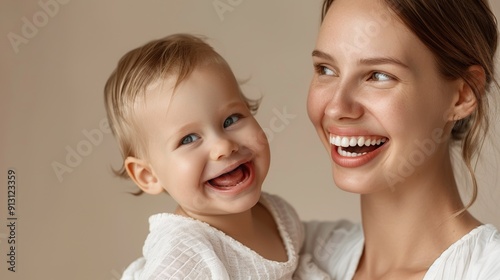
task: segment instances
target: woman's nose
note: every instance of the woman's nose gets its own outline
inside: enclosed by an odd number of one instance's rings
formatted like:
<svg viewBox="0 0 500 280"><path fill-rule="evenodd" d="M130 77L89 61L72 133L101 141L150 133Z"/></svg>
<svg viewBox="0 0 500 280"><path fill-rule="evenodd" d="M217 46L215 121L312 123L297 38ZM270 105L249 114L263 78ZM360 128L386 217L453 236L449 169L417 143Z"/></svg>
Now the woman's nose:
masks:
<svg viewBox="0 0 500 280"><path fill-rule="evenodd" d="M237 152L239 148L239 145L234 141L228 138L224 137L218 137L215 142L211 150L210 154L210 158L213 160L219 160L229 156L234 152Z"/></svg>
<svg viewBox="0 0 500 280"><path fill-rule="evenodd" d="M335 87L328 89L330 97L326 106L324 114L330 118L338 121L345 120L354 120L358 119L363 115L364 111L363 107L358 101L357 90L353 87L349 87L345 85L339 85Z"/></svg>

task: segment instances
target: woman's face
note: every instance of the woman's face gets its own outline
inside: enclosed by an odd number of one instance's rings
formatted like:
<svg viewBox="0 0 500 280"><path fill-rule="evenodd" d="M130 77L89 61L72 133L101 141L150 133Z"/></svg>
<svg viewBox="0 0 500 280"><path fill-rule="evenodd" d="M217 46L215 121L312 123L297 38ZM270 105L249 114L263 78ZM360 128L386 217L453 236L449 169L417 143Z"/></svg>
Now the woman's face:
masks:
<svg viewBox="0 0 500 280"><path fill-rule="evenodd" d="M434 174L449 157L447 140L452 125L448 120L460 83L444 79L439 73L432 53L395 15L382 1L364 0L336 0L331 6L321 26L313 56L315 71L309 90L308 101L308 114L331 158L333 177L338 187L356 193L369 193L389 189L422 179L422 174Z"/></svg>

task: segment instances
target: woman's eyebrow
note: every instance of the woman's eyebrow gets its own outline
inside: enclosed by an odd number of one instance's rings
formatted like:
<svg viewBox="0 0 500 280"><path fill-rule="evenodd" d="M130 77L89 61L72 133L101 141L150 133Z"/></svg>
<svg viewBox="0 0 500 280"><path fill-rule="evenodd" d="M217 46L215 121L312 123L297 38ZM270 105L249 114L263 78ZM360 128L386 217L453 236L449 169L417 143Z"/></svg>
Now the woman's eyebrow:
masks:
<svg viewBox="0 0 500 280"><path fill-rule="evenodd" d="M334 61L334 58L328 54L319 50L313 50L312 55L313 57L317 57L329 60Z"/></svg>
<svg viewBox="0 0 500 280"><path fill-rule="evenodd" d="M404 68L409 69L409 66L401 61L401 60L391 57L374 57L372 58L363 58L358 61L358 64L367 65L373 65L390 64L394 64L400 66ZM312 52L312 56L332 61L336 60L330 55L322 51L319 50L315 50Z"/></svg>
<svg viewBox="0 0 500 280"><path fill-rule="evenodd" d="M359 60L358 64L367 65L373 65L390 64L394 64L404 68L409 69L409 66L401 61L401 60L391 57L375 57L371 58L363 58Z"/></svg>

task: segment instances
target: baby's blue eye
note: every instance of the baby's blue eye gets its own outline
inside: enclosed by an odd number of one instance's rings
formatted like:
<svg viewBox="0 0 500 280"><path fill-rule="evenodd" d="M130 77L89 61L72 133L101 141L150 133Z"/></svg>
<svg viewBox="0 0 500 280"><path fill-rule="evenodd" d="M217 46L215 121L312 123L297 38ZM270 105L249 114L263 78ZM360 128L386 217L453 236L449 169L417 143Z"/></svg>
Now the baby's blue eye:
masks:
<svg viewBox="0 0 500 280"><path fill-rule="evenodd" d="M232 115L225 119L224 124L223 122L223 127L226 128L232 125L237 122L240 118L242 116L234 114L236 115Z"/></svg>
<svg viewBox="0 0 500 280"><path fill-rule="evenodd" d="M388 81L392 79L389 75L379 72L374 72L371 77L373 80L378 81Z"/></svg>
<svg viewBox="0 0 500 280"><path fill-rule="evenodd" d="M200 137L194 134L190 134L186 136L181 139L180 144L180 145L184 145L189 144L193 142L194 142L200 138Z"/></svg>

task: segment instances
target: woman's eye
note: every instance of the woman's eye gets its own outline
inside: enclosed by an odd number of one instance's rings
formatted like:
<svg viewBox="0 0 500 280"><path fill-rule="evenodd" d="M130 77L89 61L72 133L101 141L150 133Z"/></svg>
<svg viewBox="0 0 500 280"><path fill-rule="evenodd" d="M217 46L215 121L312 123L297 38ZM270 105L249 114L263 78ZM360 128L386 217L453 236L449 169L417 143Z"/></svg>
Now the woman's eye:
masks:
<svg viewBox="0 0 500 280"><path fill-rule="evenodd" d="M335 74L334 71L325 66L321 65L316 65L315 67L316 71L319 75L323 75L332 76Z"/></svg>
<svg viewBox="0 0 500 280"><path fill-rule="evenodd" d="M373 72L370 78L375 81L388 81L392 80L392 77L386 74L379 72Z"/></svg>
<svg viewBox="0 0 500 280"><path fill-rule="evenodd" d="M225 119L224 124L223 122L223 127L226 128L232 125L238 121L241 117L241 115L235 114L236 115L232 115Z"/></svg>
<svg viewBox="0 0 500 280"><path fill-rule="evenodd" d="M181 139L180 144L180 145L184 145L189 144L193 142L194 142L200 138L200 137L194 134L190 134L186 136Z"/></svg>

